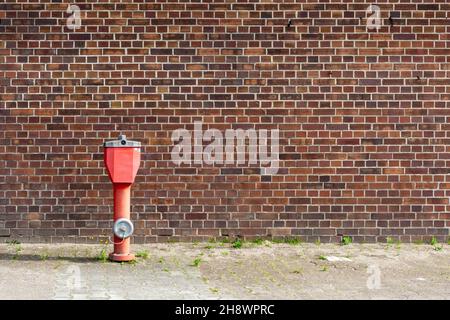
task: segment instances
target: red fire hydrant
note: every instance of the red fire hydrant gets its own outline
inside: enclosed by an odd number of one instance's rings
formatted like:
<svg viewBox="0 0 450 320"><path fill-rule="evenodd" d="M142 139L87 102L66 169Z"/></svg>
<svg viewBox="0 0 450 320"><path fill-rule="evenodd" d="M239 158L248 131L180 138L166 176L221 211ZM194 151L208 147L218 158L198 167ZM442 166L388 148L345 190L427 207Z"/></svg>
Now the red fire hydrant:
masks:
<svg viewBox="0 0 450 320"><path fill-rule="evenodd" d="M113 229L114 237L114 252L109 255L110 260L115 261L130 261L135 259L134 254L130 253L130 237L135 229L130 219L130 191L140 164L140 142L127 140L125 135L119 135L118 140L108 141L104 143L104 160L110 179L113 183L114 195L114 225Z"/></svg>

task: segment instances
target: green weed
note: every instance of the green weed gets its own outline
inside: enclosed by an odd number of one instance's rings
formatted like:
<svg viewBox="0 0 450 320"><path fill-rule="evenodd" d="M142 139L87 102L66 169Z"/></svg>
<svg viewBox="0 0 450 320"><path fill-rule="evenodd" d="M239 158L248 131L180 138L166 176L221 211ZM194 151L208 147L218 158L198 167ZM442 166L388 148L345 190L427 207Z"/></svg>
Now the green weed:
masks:
<svg viewBox="0 0 450 320"><path fill-rule="evenodd" d="M252 241L252 242L257 245L262 245L264 242L264 240L260 238L258 238Z"/></svg>
<svg viewBox="0 0 450 320"><path fill-rule="evenodd" d="M194 259L192 265L192 266L196 267L200 267L199 266L202 261L201 258L198 257Z"/></svg>
<svg viewBox="0 0 450 320"><path fill-rule="evenodd" d="M433 236L430 242L430 244L434 247L432 248L436 251L441 251L443 249L443 245L440 245L437 239Z"/></svg>
<svg viewBox="0 0 450 320"><path fill-rule="evenodd" d="M232 247L236 249L240 249L241 248L243 244L241 240L240 239L236 239L232 244Z"/></svg>
<svg viewBox="0 0 450 320"><path fill-rule="evenodd" d="M344 245L348 245L352 243L352 237L350 236L344 236L342 239L342 244Z"/></svg>
<svg viewBox="0 0 450 320"><path fill-rule="evenodd" d="M137 257L141 258L145 260L148 259L149 255L149 251L147 250L140 250L142 251L137 251L135 255Z"/></svg>
<svg viewBox="0 0 450 320"><path fill-rule="evenodd" d="M105 262L108 260L108 256L107 252L105 248L103 248L97 256L96 258L98 261Z"/></svg>
<svg viewBox="0 0 450 320"><path fill-rule="evenodd" d="M436 237L433 236L430 241L430 243L433 247L434 246L437 244L438 244L438 242L436 238Z"/></svg>

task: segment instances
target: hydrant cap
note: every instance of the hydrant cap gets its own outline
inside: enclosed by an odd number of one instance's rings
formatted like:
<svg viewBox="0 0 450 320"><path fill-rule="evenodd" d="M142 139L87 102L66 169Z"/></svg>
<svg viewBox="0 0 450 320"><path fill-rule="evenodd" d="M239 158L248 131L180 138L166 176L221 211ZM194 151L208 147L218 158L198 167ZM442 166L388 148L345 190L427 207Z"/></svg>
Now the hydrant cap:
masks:
<svg viewBox="0 0 450 320"><path fill-rule="evenodd" d="M141 145L142 144L138 141L135 141L127 140L125 135L120 134L117 140L108 141L104 143L104 147L140 147Z"/></svg>
<svg viewBox="0 0 450 320"><path fill-rule="evenodd" d="M124 218L119 218L121 219L116 220L113 226L113 232L118 238L125 239L129 237L133 234L134 230L134 226L130 219Z"/></svg>

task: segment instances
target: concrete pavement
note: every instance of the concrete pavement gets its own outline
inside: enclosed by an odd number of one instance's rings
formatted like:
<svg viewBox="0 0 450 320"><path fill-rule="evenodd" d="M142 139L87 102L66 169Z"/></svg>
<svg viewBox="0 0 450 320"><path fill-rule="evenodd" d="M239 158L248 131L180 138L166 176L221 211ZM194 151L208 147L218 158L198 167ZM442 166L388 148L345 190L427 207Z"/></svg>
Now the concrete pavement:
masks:
<svg viewBox="0 0 450 320"><path fill-rule="evenodd" d="M235 249L228 243L180 243L141 245L134 245L132 249L140 255L135 263L112 263L104 260L112 246L71 244L0 244L0 299L450 299L450 245L433 246L426 244L351 244L346 246L334 244L277 244L266 241L258 244L245 243L241 249Z"/></svg>

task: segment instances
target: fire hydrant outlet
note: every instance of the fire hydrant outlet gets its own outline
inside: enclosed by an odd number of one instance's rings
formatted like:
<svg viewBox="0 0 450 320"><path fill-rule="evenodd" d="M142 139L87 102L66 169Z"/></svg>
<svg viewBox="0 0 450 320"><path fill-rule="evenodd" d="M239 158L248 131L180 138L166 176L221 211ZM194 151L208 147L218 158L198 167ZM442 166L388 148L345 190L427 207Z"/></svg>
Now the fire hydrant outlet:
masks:
<svg viewBox="0 0 450 320"><path fill-rule="evenodd" d="M125 239L130 237L134 231L134 225L129 219L123 218L116 220L113 227L113 231L114 233L118 238Z"/></svg>

